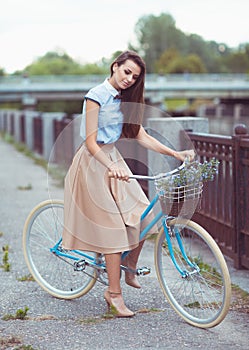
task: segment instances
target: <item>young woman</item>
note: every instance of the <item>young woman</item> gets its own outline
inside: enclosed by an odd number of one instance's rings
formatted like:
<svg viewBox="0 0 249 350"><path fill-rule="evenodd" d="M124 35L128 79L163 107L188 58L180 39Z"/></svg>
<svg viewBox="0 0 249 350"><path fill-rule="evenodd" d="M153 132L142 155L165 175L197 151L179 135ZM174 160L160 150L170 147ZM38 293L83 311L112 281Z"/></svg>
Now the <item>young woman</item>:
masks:
<svg viewBox="0 0 249 350"><path fill-rule="evenodd" d="M125 51L110 66L110 77L87 93L84 100L81 133L84 141L74 158L65 180L65 207L63 241L63 247L67 249L77 249L104 253L109 282L109 288L105 292L104 297L108 305L115 309L115 314L120 317L130 317L135 314L126 307L123 300L120 282L120 273L121 253L125 251L131 251L124 262L129 268L135 270L143 242L139 242L139 233L147 223L150 217L141 224L140 219L142 213L148 204L148 200L136 180L129 181L130 171L124 160L115 147L115 142L122 138L131 138L135 139L146 148L167 155L172 156L182 161L187 157L194 158L194 150L189 150L178 152L167 147L146 133L142 125L145 70L145 64L139 55L132 51ZM135 288L141 287L134 274L126 271L125 278L126 283Z"/></svg>

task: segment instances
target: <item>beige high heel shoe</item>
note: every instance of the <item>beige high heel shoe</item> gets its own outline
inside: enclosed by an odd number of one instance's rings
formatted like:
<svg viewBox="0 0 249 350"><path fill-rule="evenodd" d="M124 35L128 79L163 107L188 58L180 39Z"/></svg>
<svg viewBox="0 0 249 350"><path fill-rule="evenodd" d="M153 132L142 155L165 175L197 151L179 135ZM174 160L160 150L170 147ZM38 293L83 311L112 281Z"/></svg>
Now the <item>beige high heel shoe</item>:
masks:
<svg viewBox="0 0 249 350"><path fill-rule="evenodd" d="M126 284L134 288L140 289L141 287L140 283L138 281L137 277L134 273L127 271L125 271L125 280ZM133 260L128 256L126 257L125 257L123 262L122 265L124 265L128 267L128 268L132 268L129 265L130 260Z"/></svg>
<svg viewBox="0 0 249 350"><path fill-rule="evenodd" d="M108 310L113 316L118 317L132 317L136 314L135 313L128 309L125 305L122 297L122 293L120 292L112 292L108 290L106 290L104 294L104 297L106 301L108 308Z"/></svg>
<svg viewBox="0 0 249 350"><path fill-rule="evenodd" d="M134 288L140 289L141 287L140 283L138 282L137 278L134 274L127 272L125 272L125 280L126 284Z"/></svg>

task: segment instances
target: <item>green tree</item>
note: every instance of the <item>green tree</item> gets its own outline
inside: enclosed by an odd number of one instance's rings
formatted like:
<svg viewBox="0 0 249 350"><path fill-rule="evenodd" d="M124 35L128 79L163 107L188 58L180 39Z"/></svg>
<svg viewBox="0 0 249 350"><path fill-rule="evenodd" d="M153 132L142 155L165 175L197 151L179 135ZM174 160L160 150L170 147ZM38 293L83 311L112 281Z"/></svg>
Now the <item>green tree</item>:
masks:
<svg viewBox="0 0 249 350"><path fill-rule="evenodd" d="M61 54L57 52L48 52L43 56L39 58L30 65L25 68L25 72L26 72L30 75L54 75L71 74L75 74L79 71L80 65L74 62L70 56L65 53Z"/></svg>
<svg viewBox="0 0 249 350"><path fill-rule="evenodd" d="M0 76L4 76L5 74L5 70L4 69L0 67Z"/></svg>
<svg viewBox="0 0 249 350"><path fill-rule="evenodd" d="M210 73L248 72L248 64L247 64L249 48L249 44L244 44L243 47L235 50L230 49L227 45L218 43L214 41L205 41L202 37L197 34L186 34L175 26L175 21L172 16L165 12L158 16L150 15L144 16L139 19L135 27L135 32L138 44L135 48L130 44L129 47L135 49L143 56L146 64L148 73L153 73L155 70L159 72L158 64L164 67L159 61L168 57L161 58L165 51L172 49L177 50L182 57L188 57L187 63L189 71L205 72L206 71ZM175 59L172 64L171 70L181 71L186 68L182 59L178 59L176 63ZM190 58L189 55L196 55Z"/></svg>
<svg viewBox="0 0 249 350"><path fill-rule="evenodd" d="M175 26L175 21L171 15L163 13L159 17L152 15L144 16L139 19L135 27L135 31L139 45L137 49L138 52L143 55L147 68L147 72L149 73L153 72L154 66L155 61L158 60L162 53L167 49L174 47L178 48L179 47L185 47L184 34L179 30ZM176 42L178 46L176 46Z"/></svg>
<svg viewBox="0 0 249 350"><path fill-rule="evenodd" d="M123 52L122 50L118 50L116 51L112 54L110 58L103 57L101 61L101 65L102 73L104 72L104 74L108 74L110 71L110 66L113 61ZM132 47L131 49L133 49Z"/></svg>
<svg viewBox="0 0 249 350"><path fill-rule="evenodd" d="M249 73L249 45L244 45L246 46L240 46L238 50L230 53L229 55L224 58L224 62L230 72L235 73Z"/></svg>
<svg viewBox="0 0 249 350"><path fill-rule="evenodd" d="M172 62L179 59L180 55L178 51L174 48L170 48L170 49L164 51L157 61L155 61L155 66L154 64L155 70L155 72L160 74L164 74L168 73L168 68Z"/></svg>
<svg viewBox="0 0 249 350"><path fill-rule="evenodd" d="M191 54L186 57L187 64L186 71L190 73L206 73L207 71L205 66L201 58L196 54Z"/></svg>
<svg viewBox="0 0 249 350"><path fill-rule="evenodd" d="M93 74L104 74L106 71L106 69L96 63L90 64L81 65L81 64L73 60L68 54L64 53L52 52L48 52L43 56L39 58L31 64L26 67L23 72L17 72L20 74L26 73L29 75L72 75Z"/></svg>
<svg viewBox="0 0 249 350"><path fill-rule="evenodd" d="M200 36L196 34L189 34L191 35L186 35L186 43L187 49L185 53L189 55L194 54L198 56L200 58L207 69L210 72L217 69L216 65L215 64L217 58L220 57L220 53L218 49L218 44L212 41L213 42L207 42Z"/></svg>
<svg viewBox="0 0 249 350"><path fill-rule="evenodd" d="M191 54L186 56L181 55L176 49L172 48L173 49L166 50L161 56L158 61L155 62L155 71L160 74L175 73L205 73L206 69L204 64L199 56L195 54Z"/></svg>
<svg viewBox="0 0 249 350"><path fill-rule="evenodd" d="M92 75L106 74L107 70L105 67L101 66L96 63L88 63L86 64L81 66L81 68L77 71L79 72L74 74L89 75L87 74Z"/></svg>

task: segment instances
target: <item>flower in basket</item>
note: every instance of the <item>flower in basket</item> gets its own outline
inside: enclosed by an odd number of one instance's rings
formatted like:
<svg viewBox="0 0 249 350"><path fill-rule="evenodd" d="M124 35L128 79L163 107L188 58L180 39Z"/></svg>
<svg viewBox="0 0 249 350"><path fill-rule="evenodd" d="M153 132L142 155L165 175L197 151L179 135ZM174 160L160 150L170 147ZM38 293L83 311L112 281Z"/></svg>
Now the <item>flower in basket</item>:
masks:
<svg viewBox="0 0 249 350"><path fill-rule="evenodd" d="M186 163L185 167L176 174L175 175L160 179L157 183L157 188L161 190L169 191L169 192L176 188L188 186L196 186L200 183L208 181L212 181L216 173L217 175L218 169L219 161L213 157L210 161L204 161L202 164L197 161L189 163Z"/></svg>
<svg viewBox="0 0 249 350"><path fill-rule="evenodd" d="M195 211L199 209L203 186L203 182L212 181L218 170L219 161L213 158L209 161L205 161L202 163L197 162L199 161L185 163L185 167L178 172L177 174L156 180L156 184L162 209L163 212L174 217L178 216L187 217L191 216Z"/></svg>

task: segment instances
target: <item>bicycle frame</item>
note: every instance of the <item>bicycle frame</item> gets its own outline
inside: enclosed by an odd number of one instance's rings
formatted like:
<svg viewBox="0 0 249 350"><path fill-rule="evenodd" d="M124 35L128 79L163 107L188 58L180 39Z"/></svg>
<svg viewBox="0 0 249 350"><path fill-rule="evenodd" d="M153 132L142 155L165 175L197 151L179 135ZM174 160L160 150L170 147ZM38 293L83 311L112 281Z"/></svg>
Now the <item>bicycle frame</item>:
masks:
<svg viewBox="0 0 249 350"><path fill-rule="evenodd" d="M181 269L179 265L176 261L170 238L171 233L167 225L167 221L170 217L164 214L161 210L150 222L144 229L140 234L140 241L144 239L149 230L158 223L158 221L162 219L162 225L164 229L165 236L171 258L177 270L183 278L187 278L190 273ZM62 237L53 248L50 249L51 252L58 256L70 259L75 261L77 267L77 262L80 262L82 258L87 259L87 265L97 269L105 271L105 265L98 262L96 258L82 251L78 250L72 250L72 252L78 255L78 257L70 254L70 251L68 252L60 247L62 241ZM183 258L187 263L190 267L197 271L199 270L198 266L192 263L188 258L185 252L180 236L179 231L176 234L177 241ZM158 201L160 196L157 194L152 200L141 216L141 221L145 219L145 218L150 212ZM122 259L130 253L127 251L122 253ZM127 267L121 265L121 269L127 270Z"/></svg>
<svg viewBox="0 0 249 350"><path fill-rule="evenodd" d="M154 180L158 192L145 209L140 218L147 225L140 233L140 240L143 241L150 236L151 232L158 232L154 246L154 258L156 275L164 294L172 307L187 323L202 328L214 327L224 319L229 309L231 294L231 282L226 262L217 244L206 230L196 223L178 215L179 210L167 209L167 197L160 179L178 170L176 169L168 173L153 176L132 175L131 178L137 179ZM63 239L60 235L63 228L63 203L60 199L53 201L49 200L38 204L28 216L23 231L23 244L25 260L32 275L39 285L52 296L63 299L72 299L80 297L88 293L97 281L108 287L108 276L104 254L93 252L87 252L79 250L70 250L62 248ZM143 276L149 274L151 269L146 267L131 269L121 260L120 269L125 272L129 272L138 276ZM129 250L122 253L122 258L129 254ZM160 202L160 210L153 207ZM46 250L41 251L41 247Z"/></svg>
<svg viewBox="0 0 249 350"><path fill-rule="evenodd" d="M50 251L56 255L60 257L71 259L77 262L81 260L81 258L86 258L87 260L88 265L92 267L105 270L105 266L103 264L99 264L96 260L96 258L82 251L78 250L72 250L72 252L78 255L78 257L73 255L72 255L69 250L68 252L60 247L61 241L62 243L62 238L59 240L54 247L50 248ZM143 240L146 235L151 228L163 217L163 215L162 211L156 215L153 219L145 228L140 234L140 240ZM148 206L142 214L141 217L141 221L145 218L155 205L160 197L157 194L155 197ZM129 252L127 251L122 254L122 260ZM126 269L126 267L121 265L121 269L127 270Z"/></svg>

